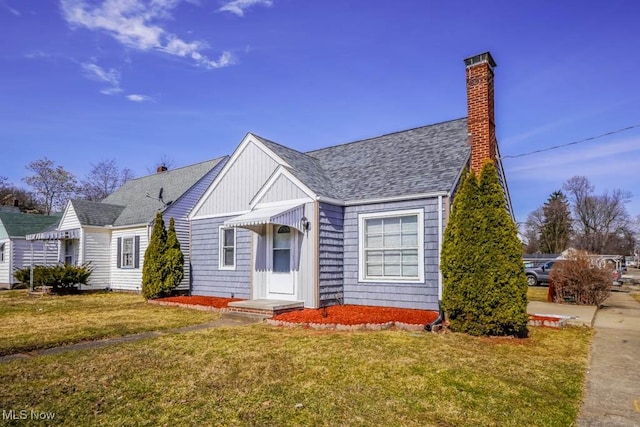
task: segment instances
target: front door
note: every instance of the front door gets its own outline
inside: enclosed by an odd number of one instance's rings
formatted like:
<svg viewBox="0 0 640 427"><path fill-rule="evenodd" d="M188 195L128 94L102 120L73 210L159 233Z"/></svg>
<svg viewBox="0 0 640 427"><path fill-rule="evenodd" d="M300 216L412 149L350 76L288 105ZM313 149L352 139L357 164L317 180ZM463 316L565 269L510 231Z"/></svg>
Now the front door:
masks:
<svg viewBox="0 0 640 427"><path fill-rule="evenodd" d="M270 252L271 269L269 274L268 287L268 297L272 299L276 299L295 300L295 273L293 269L294 265L295 231L288 226L280 225L271 226Z"/></svg>

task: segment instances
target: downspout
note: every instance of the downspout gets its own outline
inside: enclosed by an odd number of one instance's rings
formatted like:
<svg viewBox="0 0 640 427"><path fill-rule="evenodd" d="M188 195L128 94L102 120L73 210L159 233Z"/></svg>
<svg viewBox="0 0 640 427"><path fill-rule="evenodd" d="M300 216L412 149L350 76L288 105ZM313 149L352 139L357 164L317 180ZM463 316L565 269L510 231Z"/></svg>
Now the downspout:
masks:
<svg viewBox="0 0 640 427"><path fill-rule="evenodd" d="M444 312L442 308L442 302L443 286L441 268L441 255L443 239L443 196L439 195L438 198L438 256L438 312L439 312L438 316L435 320L424 327L425 331L432 331L434 326L441 324L444 320Z"/></svg>

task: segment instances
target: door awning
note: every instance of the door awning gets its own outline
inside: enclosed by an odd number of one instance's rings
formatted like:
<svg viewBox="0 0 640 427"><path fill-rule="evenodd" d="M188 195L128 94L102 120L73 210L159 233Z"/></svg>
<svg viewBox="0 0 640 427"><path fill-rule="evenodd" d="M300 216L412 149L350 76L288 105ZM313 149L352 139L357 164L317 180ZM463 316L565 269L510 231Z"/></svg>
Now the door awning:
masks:
<svg viewBox="0 0 640 427"><path fill-rule="evenodd" d="M274 224L290 226L302 232L305 232L304 204L296 204L294 205L289 205L256 209L245 214L235 217L224 222L224 226L249 229L259 234L265 234L267 224Z"/></svg>
<svg viewBox="0 0 640 427"><path fill-rule="evenodd" d="M63 231L57 230L46 231L39 233L27 235L26 238L28 240L54 240L75 239L79 239L81 234L79 228L76 229L64 230Z"/></svg>

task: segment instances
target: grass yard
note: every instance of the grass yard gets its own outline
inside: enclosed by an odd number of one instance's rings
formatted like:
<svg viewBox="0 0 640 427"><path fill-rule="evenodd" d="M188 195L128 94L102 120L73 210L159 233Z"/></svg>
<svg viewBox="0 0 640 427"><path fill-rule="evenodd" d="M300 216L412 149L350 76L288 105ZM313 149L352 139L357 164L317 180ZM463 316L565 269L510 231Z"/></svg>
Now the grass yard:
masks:
<svg viewBox="0 0 640 427"><path fill-rule="evenodd" d="M169 329L214 320L218 315L211 312L206 312L147 304L141 295L120 293L97 293L61 296L28 296L27 290L0 291L0 355L4 355L89 340L93 340L155 330Z"/></svg>
<svg viewBox="0 0 640 427"><path fill-rule="evenodd" d="M139 425L344 426L568 426L574 424L581 396L591 331L585 328L568 328L560 330L533 328L527 340L479 338L450 333L440 335L392 330L377 332L325 332L302 329L278 328L259 324L244 327L224 328L167 336L111 347L10 362L0 365L0 408L53 413L56 417L46 425L106 426ZM41 425L38 420L19 421L20 425Z"/></svg>
<svg viewBox="0 0 640 427"><path fill-rule="evenodd" d="M529 301L534 301L547 302L548 286L529 286L527 292L527 296Z"/></svg>

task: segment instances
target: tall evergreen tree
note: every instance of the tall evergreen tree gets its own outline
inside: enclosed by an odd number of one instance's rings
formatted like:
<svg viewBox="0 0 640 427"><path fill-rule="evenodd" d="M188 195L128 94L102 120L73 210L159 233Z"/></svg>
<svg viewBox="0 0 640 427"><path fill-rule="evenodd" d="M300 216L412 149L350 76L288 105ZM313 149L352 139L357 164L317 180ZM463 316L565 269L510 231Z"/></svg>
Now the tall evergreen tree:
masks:
<svg viewBox="0 0 640 427"><path fill-rule="evenodd" d="M464 177L453 206L453 210L445 232L442 253L442 269L444 284L443 307L447 313L452 330L477 335L512 335L525 336L527 332L527 286L522 263L522 245L517 236L517 228L507 211L503 191L493 162L486 162L482 170L479 184L473 172Z"/></svg>
<svg viewBox="0 0 640 427"><path fill-rule="evenodd" d="M164 255L167 247L167 235L161 211L157 212L149 244L145 252L142 279L142 294L147 299L156 298L165 295L164 286L167 275L165 265Z"/></svg>
<svg viewBox="0 0 640 427"><path fill-rule="evenodd" d="M569 247L569 243L571 232L571 219L569 203L565 195L560 191L555 191L549 197L542 208L543 212L543 220L540 232L540 248L543 253L560 253Z"/></svg>
<svg viewBox="0 0 640 427"><path fill-rule="evenodd" d="M166 276L163 290L169 292L179 285L184 276L184 256L181 250L179 241L176 234L174 218L170 218L169 227L167 233L166 251L164 254L164 267L166 270Z"/></svg>

